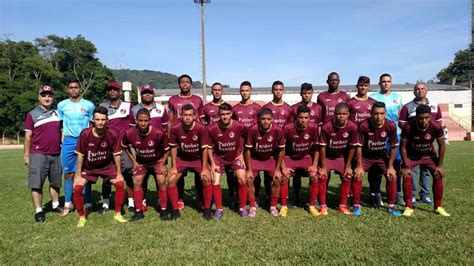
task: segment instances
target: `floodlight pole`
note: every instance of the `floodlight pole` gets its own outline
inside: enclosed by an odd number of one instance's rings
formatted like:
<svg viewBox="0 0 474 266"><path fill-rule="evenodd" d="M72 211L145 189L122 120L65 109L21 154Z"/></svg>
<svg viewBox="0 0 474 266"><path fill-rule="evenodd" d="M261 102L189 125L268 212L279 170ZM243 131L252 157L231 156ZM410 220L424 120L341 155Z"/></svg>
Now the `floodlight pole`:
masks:
<svg viewBox="0 0 474 266"><path fill-rule="evenodd" d="M207 104L206 80L206 76L205 49L205 29L204 24L205 26L204 19L204 3L210 3L210 0L194 0L195 3L200 4L201 27L201 38L202 66L202 90L203 102Z"/></svg>

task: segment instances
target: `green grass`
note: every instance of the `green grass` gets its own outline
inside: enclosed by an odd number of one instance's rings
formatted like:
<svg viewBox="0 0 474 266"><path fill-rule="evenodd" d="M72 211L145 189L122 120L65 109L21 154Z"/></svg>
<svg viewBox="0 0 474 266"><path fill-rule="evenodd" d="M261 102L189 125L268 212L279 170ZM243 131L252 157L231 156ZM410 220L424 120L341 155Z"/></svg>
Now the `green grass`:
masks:
<svg viewBox="0 0 474 266"><path fill-rule="evenodd" d="M194 202L182 212L182 219L177 222L161 222L155 210L148 211L143 222L122 224L114 223L111 211L104 216L94 213L89 218L86 227L80 230L75 227L78 217L76 213L63 218L48 212L45 224L36 224L33 219L34 211L27 186L27 172L22 163L22 154L20 150L0 151L0 243L0 264L30 264L63 263L98 264L113 263L120 264L156 263L165 264L238 264L250 263L255 264L343 263L424 264L473 264L473 235L474 207L472 196L474 165L474 142L451 142L447 151L444 207L453 217L445 218L434 214L430 206L418 203L414 217L393 219L382 209L363 208L363 217L350 217L339 214L334 209L338 195L339 180L335 177L331 181L328 199L331 207L329 216L313 218L302 209L291 209L288 218L275 218L261 209L255 219L244 220L226 208L223 220L207 222L203 220L200 213L196 211ZM193 198L192 177L187 177L188 202ZM45 193L44 203L50 206L49 196ZM99 202L99 193L94 193L95 201ZM95 186L94 191L100 191L100 186ZM149 198L156 194L148 193ZM364 193L367 193L365 181ZM154 190L154 185L148 186Z"/></svg>

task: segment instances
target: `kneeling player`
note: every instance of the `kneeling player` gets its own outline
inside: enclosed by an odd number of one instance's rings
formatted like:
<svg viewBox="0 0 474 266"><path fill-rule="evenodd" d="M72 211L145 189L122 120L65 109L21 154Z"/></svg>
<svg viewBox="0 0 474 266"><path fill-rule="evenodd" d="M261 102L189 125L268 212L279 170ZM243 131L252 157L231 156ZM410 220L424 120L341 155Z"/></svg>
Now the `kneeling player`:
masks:
<svg viewBox="0 0 474 266"><path fill-rule="evenodd" d="M244 157L247 170L246 176L247 176L249 191L249 202L250 204L249 217L256 217L255 191L253 179L262 171L271 178L279 180L281 177L280 164L284 155L284 145L282 135L282 129L278 126L273 126L272 112L270 109L264 108L258 113L258 124L252 126L246 136ZM274 185L272 188L272 194L276 196L275 205L278 198L278 194L279 192ZM270 211L275 216L279 216L275 206L273 206ZM279 163L276 163L275 157L280 158Z"/></svg>
<svg viewBox="0 0 474 266"><path fill-rule="evenodd" d="M167 173L166 164L169 152L166 135L161 128L153 127L150 123L150 112L146 109L140 109L137 113L136 121L137 125L136 128L129 128L126 132L122 141L122 145L132 162L133 179L134 187L133 185L135 208L135 212L132 218L133 222L144 218L144 211L143 200L145 192L142 187L145 176L154 175L159 185L160 213L161 220L169 220L166 210L167 206L167 190L165 177ZM179 211L173 208L171 219L176 220L179 216ZM136 150L136 158L132 153L130 147Z"/></svg>
<svg viewBox="0 0 474 266"><path fill-rule="evenodd" d="M279 215L286 218L288 211L287 203L288 195L288 185L290 177L297 177L308 176L310 179L310 185L309 189L310 193L309 212L314 216L318 216L319 214L315 206L315 203L318 191L317 165L319 157L319 151L317 150L318 130L316 125L310 122L310 109L307 105L302 105L297 108L295 123L288 123L283 129L283 139L285 146L285 156L281 163L282 169L282 177L280 181L274 179L274 186L280 189L281 207ZM272 214L275 215L276 201L272 195L271 209ZM312 150L314 153L313 160L311 157Z"/></svg>
<svg viewBox="0 0 474 266"><path fill-rule="evenodd" d="M383 173L386 177L386 191L388 195L388 211L392 216L397 217L401 216L400 212L396 209L395 204L397 194L396 179L396 172L393 166L396 154L396 150L398 145L397 128L395 124L386 118L385 104L382 102L377 102L373 104L371 111L371 117L360 124L359 129L359 135L362 146L357 148L357 166L355 170L355 182L353 182L354 203L353 214L357 216L362 214L360 202L362 187L362 180L363 176L366 171L373 171L378 175ZM386 148L387 140L390 146L390 152L387 157Z"/></svg>
<svg viewBox="0 0 474 266"><path fill-rule="evenodd" d="M124 186L124 179L121 173L121 161L120 157L121 151L120 141L118 138L118 133L107 128L108 110L104 107L98 106L93 112L93 120L94 126L83 130L80 135L75 152L77 155L77 169L75 173L74 184L74 203L80 217L77 227L83 227L87 222L84 209L84 197L82 193L84 186L89 182L93 184L97 182L98 176L102 177L104 181L109 180L115 187L115 212L114 219L119 222L128 222L121 214L121 210L125 195Z"/></svg>
<svg viewBox="0 0 474 266"><path fill-rule="evenodd" d="M400 151L402 158L402 167L404 196L407 206L402 216L410 217L413 213L412 190L412 180L411 173L413 168L417 166L425 166L430 172L433 178L434 209L440 216L450 216L441 205L442 203L444 185L443 181L445 174L445 170L443 166L445 151L444 132L442 126L438 123L431 120L431 108L427 105L421 105L416 108L416 117L414 121L406 124L402 130ZM438 145L438 152L436 152L433 143L436 138Z"/></svg>

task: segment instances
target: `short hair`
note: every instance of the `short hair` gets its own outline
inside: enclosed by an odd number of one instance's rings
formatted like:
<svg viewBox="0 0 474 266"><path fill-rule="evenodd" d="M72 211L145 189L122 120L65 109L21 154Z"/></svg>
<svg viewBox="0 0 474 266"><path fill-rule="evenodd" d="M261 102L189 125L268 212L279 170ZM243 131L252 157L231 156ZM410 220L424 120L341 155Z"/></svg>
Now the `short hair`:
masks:
<svg viewBox="0 0 474 266"><path fill-rule="evenodd" d="M106 108L102 106L97 106L93 111L93 116L97 113L104 115L107 117L108 117L108 112L107 108Z"/></svg>
<svg viewBox="0 0 474 266"><path fill-rule="evenodd" d="M382 108L386 109L386 106L384 102L380 102L379 101L375 102L372 106L372 107L371 111L375 111L373 110L377 108Z"/></svg>
<svg viewBox="0 0 474 266"><path fill-rule="evenodd" d="M336 75L338 78L339 79L340 78L338 73L336 72L332 72L328 74L327 79L328 81L332 75Z"/></svg>
<svg viewBox="0 0 474 266"><path fill-rule="evenodd" d="M215 86L219 86L223 87L223 86L220 82L216 82L212 84L211 88L213 88Z"/></svg>
<svg viewBox="0 0 474 266"><path fill-rule="evenodd" d="M193 105L191 104L185 104L181 109L182 112L186 111L193 110L193 113L195 113L195 109Z"/></svg>
<svg viewBox="0 0 474 266"><path fill-rule="evenodd" d="M180 83L180 81L184 78L188 78L189 79L191 83L193 83L192 79L189 75L185 74L181 75L178 79L178 83Z"/></svg>
<svg viewBox="0 0 474 266"><path fill-rule="evenodd" d="M269 116L273 117L273 113L270 109L266 108L263 108L258 114L258 116L259 120L263 115L271 115Z"/></svg>
<svg viewBox="0 0 474 266"><path fill-rule="evenodd" d="M301 113L309 113L311 112L310 108L306 105L302 104L304 105L300 105L297 109L297 116Z"/></svg>
<svg viewBox="0 0 474 266"><path fill-rule="evenodd" d="M244 86L250 86L252 89L252 86L250 82L248 81L244 81L240 84L240 88Z"/></svg>
<svg viewBox="0 0 474 266"><path fill-rule="evenodd" d="M77 84L81 85L81 82L80 81L76 79L71 79L73 80L69 80L67 81L67 85L69 88L69 84L74 83L79 83Z"/></svg>
<svg viewBox="0 0 474 266"><path fill-rule="evenodd" d="M313 90L313 87L311 83L302 83L301 85L300 92L304 92L306 91Z"/></svg>
<svg viewBox="0 0 474 266"><path fill-rule="evenodd" d="M357 83L357 85L362 84L369 84L370 86L370 78L366 76L359 76Z"/></svg>
<svg viewBox="0 0 474 266"><path fill-rule="evenodd" d="M232 107L229 103L223 102L225 103L220 104L218 108L220 112L220 110L228 111L232 111Z"/></svg>
<svg viewBox="0 0 474 266"><path fill-rule="evenodd" d="M340 103L338 103L335 107L336 112L338 110L345 109L349 110L349 108L347 104L342 102Z"/></svg>
<svg viewBox="0 0 474 266"><path fill-rule="evenodd" d="M415 91L418 85L423 85L427 90L427 86L425 82L416 82L414 86L414 89Z"/></svg>
<svg viewBox="0 0 474 266"><path fill-rule="evenodd" d="M139 115L145 115L149 117L150 117L150 113L148 109L144 108L141 108L137 113L137 119Z"/></svg>
<svg viewBox="0 0 474 266"><path fill-rule="evenodd" d="M279 80L275 81L274 81L271 88L273 89L271 90L273 90L275 86L279 85L284 86L283 82Z"/></svg>
<svg viewBox="0 0 474 266"><path fill-rule="evenodd" d="M391 75L387 73L383 73L379 78L379 81L381 81L383 77L390 77L388 78L392 79Z"/></svg>
<svg viewBox="0 0 474 266"><path fill-rule="evenodd" d="M431 114L431 107L428 105L423 104L419 105L416 109L416 115L427 113Z"/></svg>

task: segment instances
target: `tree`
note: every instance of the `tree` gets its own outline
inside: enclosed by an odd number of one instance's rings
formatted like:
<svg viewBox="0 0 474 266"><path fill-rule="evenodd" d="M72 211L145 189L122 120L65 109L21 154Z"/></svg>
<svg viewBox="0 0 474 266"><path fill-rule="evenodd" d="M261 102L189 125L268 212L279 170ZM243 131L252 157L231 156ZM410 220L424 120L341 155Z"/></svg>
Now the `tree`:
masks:
<svg viewBox="0 0 474 266"><path fill-rule="evenodd" d="M450 84L455 85L458 83L465 83L469 82L469 74L470 64L471 48L466 49L458 51L459 52L455 53L454 61L449 64L448 67L444 68L437 74L437 78L439 79L439 83L444 84Z"/></svg>

